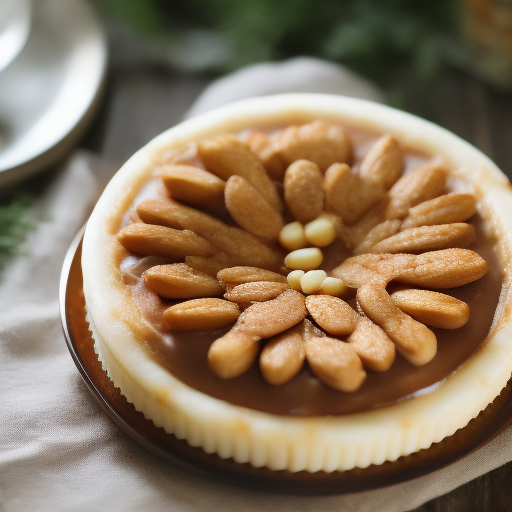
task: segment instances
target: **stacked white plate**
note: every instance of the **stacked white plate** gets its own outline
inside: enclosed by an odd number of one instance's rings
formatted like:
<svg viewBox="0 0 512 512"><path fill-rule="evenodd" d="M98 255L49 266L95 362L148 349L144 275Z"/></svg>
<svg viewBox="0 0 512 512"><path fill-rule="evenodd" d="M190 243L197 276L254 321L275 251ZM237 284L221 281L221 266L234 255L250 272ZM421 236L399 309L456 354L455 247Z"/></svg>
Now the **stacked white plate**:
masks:
<svg viewBox="0 0 512 512"><path fill-rule="evenodd" d="M6 15L0 23L0 54L4 56L4 67L0 57L0 186L19 180L56 162L75 144L88 126L98 102L105 74L107 55L107 46L103 29L90 5L85 0L0 0L0 14L4 8L9 14L9 24ZM23 26L27 30L23 36Z"/></svg>

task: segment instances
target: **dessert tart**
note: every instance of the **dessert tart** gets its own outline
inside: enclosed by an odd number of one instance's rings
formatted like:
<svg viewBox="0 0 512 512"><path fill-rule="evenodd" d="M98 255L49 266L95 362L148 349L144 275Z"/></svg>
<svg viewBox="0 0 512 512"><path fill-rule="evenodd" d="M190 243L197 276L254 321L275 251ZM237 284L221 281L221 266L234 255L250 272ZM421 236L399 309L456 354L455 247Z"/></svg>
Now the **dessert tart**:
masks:
<svg viewBox="0 0 512 512"><path fill-rule="evenodd" d="M493 402L507 384L512 368L510 305L511 192L508 180L486 156L454 135L426 121L381 105L337 96L290 94L242 101L187 121L160 135L134 155L111 180L90 217L83 240L82 267L87 317L98 357L116 388L155 425L208 453L273 470L328 472L361 468L406 456L454 434Z"/></svg>

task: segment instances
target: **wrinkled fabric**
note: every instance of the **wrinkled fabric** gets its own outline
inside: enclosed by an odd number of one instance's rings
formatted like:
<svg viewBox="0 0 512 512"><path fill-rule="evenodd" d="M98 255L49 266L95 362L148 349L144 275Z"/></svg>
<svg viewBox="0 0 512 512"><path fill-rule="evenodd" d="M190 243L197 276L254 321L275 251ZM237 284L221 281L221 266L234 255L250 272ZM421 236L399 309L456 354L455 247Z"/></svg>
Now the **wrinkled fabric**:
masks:
<svg viewBox="0 0 512 512"><path fill-rule="evenodd" d="M344 495L314 496L295 496L254 491L208 480L178 469L148 453L116 428L89 393L68 352L61 328L59 312L59 279L64 256L75 234L86 220L105 178L103 163L84 153L76 153L65 165L41 198L36 208L46 217L27 241L24 254L12 260L3 273L0 282L0 512L107 510L111 512L152 511L194 512L287 511L293 512L368 511L393 512L409 510L505 463L512 459L512 433L509 429L476 453L447 468L409 482L373 491ZM329 83L328 93L362 91L358 78L331 64L311 59L296 59L287 63L254 66L222 79L208 88L190 111L190 115L244 96L298 90L327 91L315 83ZM366 84L369 98L378 99L379 93ZM247 92L240 89L247 79L254 84Z"/></svg>

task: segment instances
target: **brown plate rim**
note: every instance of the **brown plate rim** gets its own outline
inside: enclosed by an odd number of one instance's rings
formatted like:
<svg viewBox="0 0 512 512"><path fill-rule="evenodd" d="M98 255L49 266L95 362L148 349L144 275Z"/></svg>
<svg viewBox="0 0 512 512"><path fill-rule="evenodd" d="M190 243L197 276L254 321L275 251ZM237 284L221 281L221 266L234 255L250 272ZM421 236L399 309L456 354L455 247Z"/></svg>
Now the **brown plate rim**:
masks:
<svg viewBox="0 0 512 512"><path fill-rule="evenodd" d="M247 464L239 464L230 459L222 459L214 454L206 454L202 449L189 446L186 442L166 433L146 419L129 404L109 380L105 386L110 386L110 394L116 391L126 407L122 410L109 397L101 383L95 379L77 345L69 327L66 308L66 301L70 271L83 237L85 225L77 234L70 245L63 263L59 289L59 301L62 325L68 349L89 391L116 426L143 448L175 467L205 478L227 484L260 490L290 494L307 495L345 494L376 489L412 480L451 465L486 445L512 423L512 398L510 382L489 412L489 407L465 427L449 438L418 452L378 466L333 473L309 473L305 471L294 473L286 471L272 471L266 468L255 468ZM484 423L482 429L472 426L480 417ZM137 427L143 422L144 431ZM102 365L97 359L93 364Z"/></svg>

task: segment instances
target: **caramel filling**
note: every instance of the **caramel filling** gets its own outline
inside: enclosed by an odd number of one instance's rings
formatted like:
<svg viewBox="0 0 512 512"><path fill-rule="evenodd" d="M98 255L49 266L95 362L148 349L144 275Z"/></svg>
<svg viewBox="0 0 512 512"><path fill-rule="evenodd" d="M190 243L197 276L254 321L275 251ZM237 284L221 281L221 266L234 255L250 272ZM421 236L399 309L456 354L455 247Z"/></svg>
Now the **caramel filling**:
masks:
<svg viewBox="0 0 512 512"><path fill-rule="evenodd" d="M437 355L424 366L413 366L398 354L390 369L383 373L367 370L367 377L360 389L352 393L344 393L331 389L316 378L306 363L299 374L284 386L272 386L263 379L256 361L244 375L227 380L221 379L214 375L208 365L207 355L211 344L230 329L165 333L161 326L161 318L164 310L173 302L162 299L144 287L142 279L134 280L132 287L134 300L139 308L161 333L160 341L152 346L153 354L160 364L176 377L189 386L211 396L233 404L277 415L310 416L339 415L372 409L397 402L405 398L431 392L455 371L478 350L488 335L499 299L502 285L502 273L494 249L498 241L485 236L482 217L476 215L472 222L477 234L477 241L471 248L487 261L490 268L483 278L464 286L440 291L466 302L472 312L466 325L456 330L432 329L438 340ZM355 308L355 299L348 299L349 303ZM145 268L141 264L137 274Z"/></svg>
<svg viewBox="0 0 512 512"><path fill-rule="evenodd" d="M490 270L480 279L464 286L439 291L463 301L469 306L471 313L469 320L462 328L451 330L431 328L437 338L437 354L430 362L421 366L413 366L398 354L391 368L383 373L367 369L367 378L357 392L343 393L324 385L313 373L306 362L297 376L283 386L272 386L264 380L258 367L258 358L247 372L237 377L225 380L214 375L208 364L208 352L212 343L227 332L229 328L211 331L166 332L162 325L162 314L169 306L181 302L164 299L145 287L142 273L154 265L172 262L166 259L151 257L138 260L131 257L123 264L127 284L131 287L134 301L140 311L159 333L158 341L152 343L151 350L159 363L182 382L199 391L232 404L277 415L308 416L340 415L367 410L395 403L406 398L422 395L434 390L476 352L488 336L502 287L502 274L496 253L497 240L486 234L483 219L477 214L470 221L476 231L476 242L469 247L487 262ZM323 249L324 259L320 268L329 271L353 255L338 238L334 243ZM373 138L371 134L351 132L356 160ZM405 152L405 173L427 159L412 152ZM447 185L450 192L457 191L461 184L454 180ZM226 211L216 209L216 216L226 221ZM355 297L345 299L355 309ZM397 286L391 282L387 287L390 292ZM150 195L162 194L154 189ZM195 160L186 163L199 166Z"/></svg>

